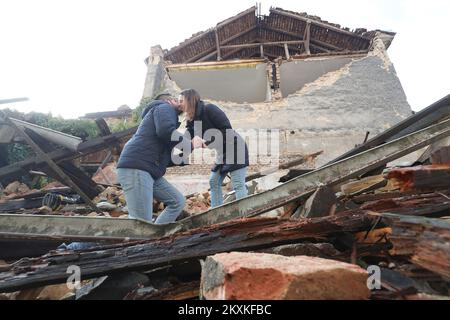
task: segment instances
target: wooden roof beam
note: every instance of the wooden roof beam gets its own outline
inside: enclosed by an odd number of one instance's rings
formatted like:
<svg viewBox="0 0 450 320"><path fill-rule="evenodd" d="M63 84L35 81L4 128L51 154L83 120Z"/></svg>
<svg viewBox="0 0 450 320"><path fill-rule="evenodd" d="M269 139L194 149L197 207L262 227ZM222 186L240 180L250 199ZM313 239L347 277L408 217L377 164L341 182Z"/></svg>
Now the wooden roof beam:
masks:
<svg viewBox="0 0 450 320"><path fill-rule="evenodd" d="M305 22L311 21L311 23L317 26L324 28L350 36L356 38L363 39L369 41L371 40L369 39L361 36L352 32L341 29L336 27L310 18L304 17L300 15L273 8L271 8L270 11L271 15L273 13Z"/></svg>
<svg viewBox="0 0 450 320"><path fill-rule="evenodd" d="M242 12L237 15L226 20L218 24L217 24L216 28L220 28L225 26L230 23L235 21L251 13L254 13L255 17L255 21L256 19L256 6L252 6L252 7Z"/></svg>
<svg viewBox="0 0 450 320"><path fill-rule="evenodd" d="M312 45L319 46L327 50L326 52L329 52L328 48L337 51L343 51L344 49L324 42L313 39L310 39L310 46ZM290 36L296 39L299 39L304 40L302 35L297 34L295 33L282 30L276 28L270 27L266 25L263 28L269 31L271 31Z"/></svg>
<svg viewBox="0 0 450 320"><path fill-rule="evenodd" d="M217 47L212 47L214 48L211 48L207 51L201 53L185 61L184 63L201 62L202 62L213 56L217 53ZM250 32L254 31L257 27L258 26L254 26L229 38L221 42L221 48L228 43L239 38L245 35ZM208 58L205 57L208 56Z"/></svg>
<svg viewBox="0 0 450 320"><path fill-rule="evenodd" d="M305 52L308 56L309 55L311 54L310 49L310 34L311 20L308 20L306 24L306 26L303 38L305 41L305 45L304 43L305 48Z"/></svg>
<svg viewBox="0 0 450 320"><path fill-rule="evenodd" d="M181 49L185 48L187 45L191 44L202 37L215 30L211 28L189 39L184 42L173 48L169 51L168 55L172 55L173 54ZM232 22L250 13L251 12L256 12L256 6L254 6L250 8L237 15L222 22L217 25L215 29L223 27ZM256 20L256 16L255 14L255 18Z"/></svg>
<svg viewBox="0 0 450 320"><path fill-rule="evenodd" d="M222 46L222 49L243 48L254 47L256 47L261 45L266 46L271 46L289 44L303 44L306 42L302 40L296 40L294 41L287 41L267 42L263 42L251 43L235 45Z"/></svg>

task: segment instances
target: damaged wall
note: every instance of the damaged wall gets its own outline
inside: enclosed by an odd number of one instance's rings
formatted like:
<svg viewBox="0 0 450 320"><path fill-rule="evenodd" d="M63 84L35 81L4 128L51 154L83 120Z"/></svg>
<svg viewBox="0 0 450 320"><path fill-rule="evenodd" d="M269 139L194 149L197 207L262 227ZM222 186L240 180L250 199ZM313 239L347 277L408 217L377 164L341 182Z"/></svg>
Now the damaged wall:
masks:
<svg viewBox="0 0 450 320"><path fill-rule="evenodd" d="M388 58L383 40L376 38L369 54L357 57L353 56L324 58L317 62L321 72L331 70L316 78L317 74L311 74L306 78L301 78L301 75L295 75L297 69L309 61L285 63L285 73L303 81L310 79L314 82L304 84L300 81L294 85L303 88L280 100L258 103L237 103L215 99L210 101L220 106L227 114L236 129L281 129L280 148L283 155L296 154L310 154L323 150L324 154L319 157L315 165L319 166L326 163L363 142L366 132L369 131L372 137L410 116L412 112L394 67ZM222 92L224 84L211 82L211 89L216 88L218 93ZM167 78L163 85L167 88L176 88L175 82Z"/></svg>
<svg viewBox="0 0 450 320"><path fill-rule="evenodd" d="M268 82L266 67L266 63L240 63L240 64L224 66L219 65L215 65L200 67L169 68L169 76L182 89L195 88L204 98L217 100L232 101L239 103L249 102L250 103L266 101Z"/></svg>
<svg viewBox="0 0 450 320"><path fill-rule="evenodd" d="M287 97L288 95L292 94L301 89L307 84L313 82L325 74L340 69L352 61L355 58L344 56L337 56L339 57L316 58L311 58L303 60L295 60L282 63L280 67L280 89L283 97Z"/></svg>

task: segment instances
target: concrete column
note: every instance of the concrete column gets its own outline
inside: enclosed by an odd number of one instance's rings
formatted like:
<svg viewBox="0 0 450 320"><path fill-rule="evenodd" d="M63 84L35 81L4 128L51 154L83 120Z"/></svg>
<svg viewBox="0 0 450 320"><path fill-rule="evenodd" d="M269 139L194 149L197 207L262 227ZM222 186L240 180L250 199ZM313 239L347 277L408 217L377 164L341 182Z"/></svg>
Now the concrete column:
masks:
<svg viewBox="0 0 450 320"><path fill-rule="evenodd" d="M148 67L143 95L143 97L152 97L159 93L163 89L163 85L166 74L164 63L163 55L163 50L160 45L158 45L151 48L150 55L147 60L147 67Z"/></svg>

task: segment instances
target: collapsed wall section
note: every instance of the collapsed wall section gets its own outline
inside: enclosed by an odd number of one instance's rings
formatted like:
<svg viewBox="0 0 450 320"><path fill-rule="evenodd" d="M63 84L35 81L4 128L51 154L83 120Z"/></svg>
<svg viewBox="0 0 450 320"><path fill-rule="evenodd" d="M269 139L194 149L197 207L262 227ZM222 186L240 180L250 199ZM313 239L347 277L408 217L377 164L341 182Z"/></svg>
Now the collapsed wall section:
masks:
<svg viewBox="0 0 450 320"><path fill-rule="evenodd" d="M176 94L182 87L191 87L198 90L205 99L220 106L226 113L236 129L278 129L280 133L280 149L282 158L292 155L309 154L324 150L315 165L319 167L363 142L367 131L372 137L410 116L412 112L394 67L390 61L383 40L375 37L369 54L347 55L334 55L327 57L312 57L283 61L277 71L281 79L280 84L281 97L264 102L264 97L270 97L270 69L266 63L257 62L250 68L238 68L240 61L228 61L229 65L211 62L203 75L199 70L187 70L195 67L195 63L186 65L180 75L169 65L160 86ZM244 103L234 101L240 94L243 101L261 101Z"/></svg>
<svg viewBox="0 0 450 320"><path fill-rule="evenodd" d="M280 88L283 98L302 89L307 84L313 82L322 76L330 72L335 71L340 69L355 59L347 56L336 56L338 57L316 58L312 58L308 59L287 61L282 63L280 67Z"/></svg>

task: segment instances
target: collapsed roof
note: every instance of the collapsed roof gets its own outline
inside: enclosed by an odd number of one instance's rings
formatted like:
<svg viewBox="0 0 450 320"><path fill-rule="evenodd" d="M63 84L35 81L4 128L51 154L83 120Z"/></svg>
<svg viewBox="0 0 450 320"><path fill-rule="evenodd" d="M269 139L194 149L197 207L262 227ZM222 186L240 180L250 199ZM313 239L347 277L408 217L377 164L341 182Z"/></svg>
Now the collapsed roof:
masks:
<svg viewBox="0 0 450 320"><path fill-rule="evenodd" d="M254 6L218 24L213 28L194 35L177 46L165 52L164 59L175 64L251 58L264 56L270 58L277 58L285 55L286 49L293 55L363 51L369 49L372 40L375 35L375 31L368 32L362 28L352 31L348 28L343 28L339 25L323 21L318 17L309 15L305 13L298 13L277 8L271 8L268 17L258 14L257 6ZM259 45L264 43L264 49ZM391 36L396 35L390 32Z"/></svg>

